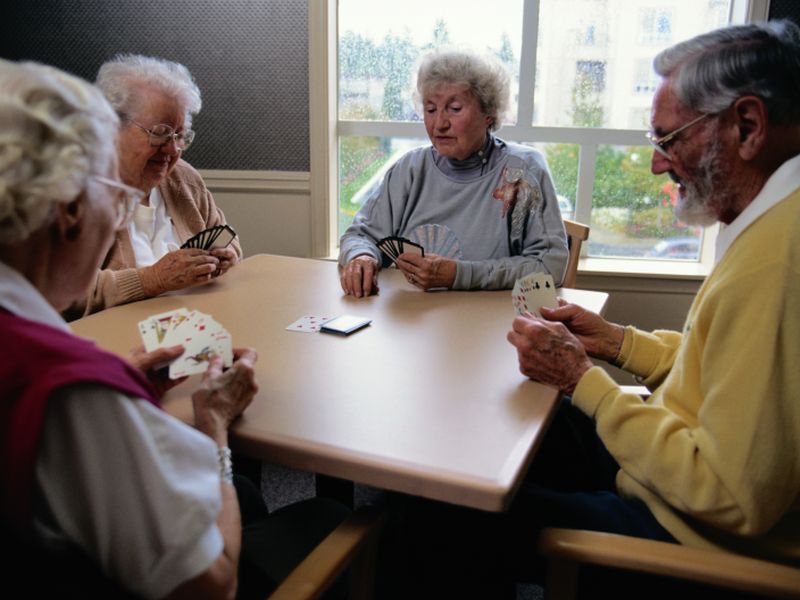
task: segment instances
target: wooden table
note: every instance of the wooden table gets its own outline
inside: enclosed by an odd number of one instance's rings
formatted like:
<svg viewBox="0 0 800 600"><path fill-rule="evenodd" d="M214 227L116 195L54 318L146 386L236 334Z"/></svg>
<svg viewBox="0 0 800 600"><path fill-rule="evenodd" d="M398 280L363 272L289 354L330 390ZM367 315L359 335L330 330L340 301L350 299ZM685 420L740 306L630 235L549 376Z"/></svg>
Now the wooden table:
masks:
<svg viewBox="0 0 800 600"><path fill-rule="evenodd" d="M540 441L557 398L556 390L530 381L519 372L516 351L505 339L514 315L509 292L423 292L409 285L396 269L381 271L379 295L360 299L344 296L339 285L337 266L334 262L264 255L250 257L212 284L107 310L72 323L75 333L96 340L102 347L124 354L140 343L136 324L147 316L182 307L209 313L230 331L235 346L254 346L260 354L256 369L260 389L256 399L232 428L232 450L248 457L383 488L491 511L506 509ZM286 331L287 326L303 315L353 314L373 318L373 325L348 337ZM197 381L197 375L165 396L165 408L180 418L192 421L189 396ZM598 312L604 309L608 294L577 290L560 290L564 297Z"/></svg>

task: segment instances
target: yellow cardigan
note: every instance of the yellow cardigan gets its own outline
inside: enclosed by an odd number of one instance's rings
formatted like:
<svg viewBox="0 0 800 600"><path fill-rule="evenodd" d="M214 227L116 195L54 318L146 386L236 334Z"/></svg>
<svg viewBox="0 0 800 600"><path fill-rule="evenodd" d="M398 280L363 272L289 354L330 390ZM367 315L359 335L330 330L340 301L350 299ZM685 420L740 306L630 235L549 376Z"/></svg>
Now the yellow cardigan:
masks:
<svg viewBox="0 0 800 600"><path fill-rule="evenodd" d="M721 548L791 563L800 563L800 188L766 212L739 235L702 286L689 311L683 333L660 331L649 333L627 328L618 364L641 378L654 393L646 403L635 395L623 393L602 368L594 367L579 381L572 402L596 421L598 434L621 467L616 480L620 494L642 498L659 522L680 542L692 546Z"/></svg>

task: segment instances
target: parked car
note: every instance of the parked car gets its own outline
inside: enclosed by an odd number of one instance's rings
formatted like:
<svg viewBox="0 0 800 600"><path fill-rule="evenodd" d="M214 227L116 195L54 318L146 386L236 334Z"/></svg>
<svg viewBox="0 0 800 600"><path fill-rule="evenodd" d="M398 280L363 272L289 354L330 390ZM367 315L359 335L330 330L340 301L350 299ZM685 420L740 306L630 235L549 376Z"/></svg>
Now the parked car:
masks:
<svg viewBox="0 0 800 600"><path fill-rule="evenodd" d="M700 239L695 237L675 237L673 238L667 238L657 243L651 250L646 253L646 257L674 259L683 259L696 260L699 258L700 244Z"/></svg>

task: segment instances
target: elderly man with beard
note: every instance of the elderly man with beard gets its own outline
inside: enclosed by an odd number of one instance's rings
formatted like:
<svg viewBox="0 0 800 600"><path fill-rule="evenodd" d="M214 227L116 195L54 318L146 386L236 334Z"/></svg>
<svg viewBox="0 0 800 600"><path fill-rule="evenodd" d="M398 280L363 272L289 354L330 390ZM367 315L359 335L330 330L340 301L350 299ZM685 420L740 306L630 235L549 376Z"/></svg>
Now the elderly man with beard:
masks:
<svg viewBox="0 0 800 600"><path fill-rule="evenodd" d="M532 379L559 388L564 398L508 514L497 515L424 501L406 502L399 538L404 539L405 572L416 597L515 598L514 580L542 580L544 561L535 552L538 533L547 526L594 530L748 554L791 564L800 564L800 241L800 29L787 21L723 28L676 45L655 57L655 68L663 79L654 98L652 116L653 174L668 173L679 189L678 216L688 224L721 223L714 267L692 304L682 331L645 331L614 324L572 303L516 318L507 339L517 348L521 372ZM589 357L605 360L634 374L653 392L648 401L625 391ZM629 597L631 577L582 569L580 577L611 584L616 598ZM674 597L681 584L660 581L647 586L647 597Z"/></svg>
<svg viewBox="0 0 800 600"><path fill-rule="evenodd" d="M652 173L667 173L679 185L678 216L684 222L703 225L721 222L714 267L691 306L682 332L662 331L646 332L614 324L571 303L514 320L508 339L517 349L521 372L535 380L558 387L567 396L513 510L518 537L549 525L606 531L749 554L786 563L800 564L800 247L800 29L787 21L723 28L676 45L655 57L655 69L663 79L654 97L649 138L654 147ZM601 359L631 372L653 392L648 400L623 391L590 357Z"/></svg>

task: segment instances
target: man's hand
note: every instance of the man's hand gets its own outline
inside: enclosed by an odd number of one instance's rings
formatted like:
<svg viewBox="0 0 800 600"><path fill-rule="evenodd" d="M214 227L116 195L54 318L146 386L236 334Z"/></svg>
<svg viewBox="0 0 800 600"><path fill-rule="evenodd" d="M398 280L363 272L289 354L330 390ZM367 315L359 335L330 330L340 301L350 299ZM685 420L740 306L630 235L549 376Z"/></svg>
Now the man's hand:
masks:
<svg viewBox="0 0 800 600"><path fill-rule="evenodd" d="M619 354L624 336L624 327L607 321L598 315L577 305L567 303L560 298L558 308L552 309L541 307L540 312L546 320L562 322L580 342L590 356L607 361L613 361Z"/></svg>
<svg viewBox="0 0 800 600"><path fill-rule="evenodd" d="M567 394L572 394L578 382L593 365L580 342L562 323L552 322L528 314L514 318L513 329L508 333L507 340L517 348L520 371L533 380L556 387Z"/></svg>

